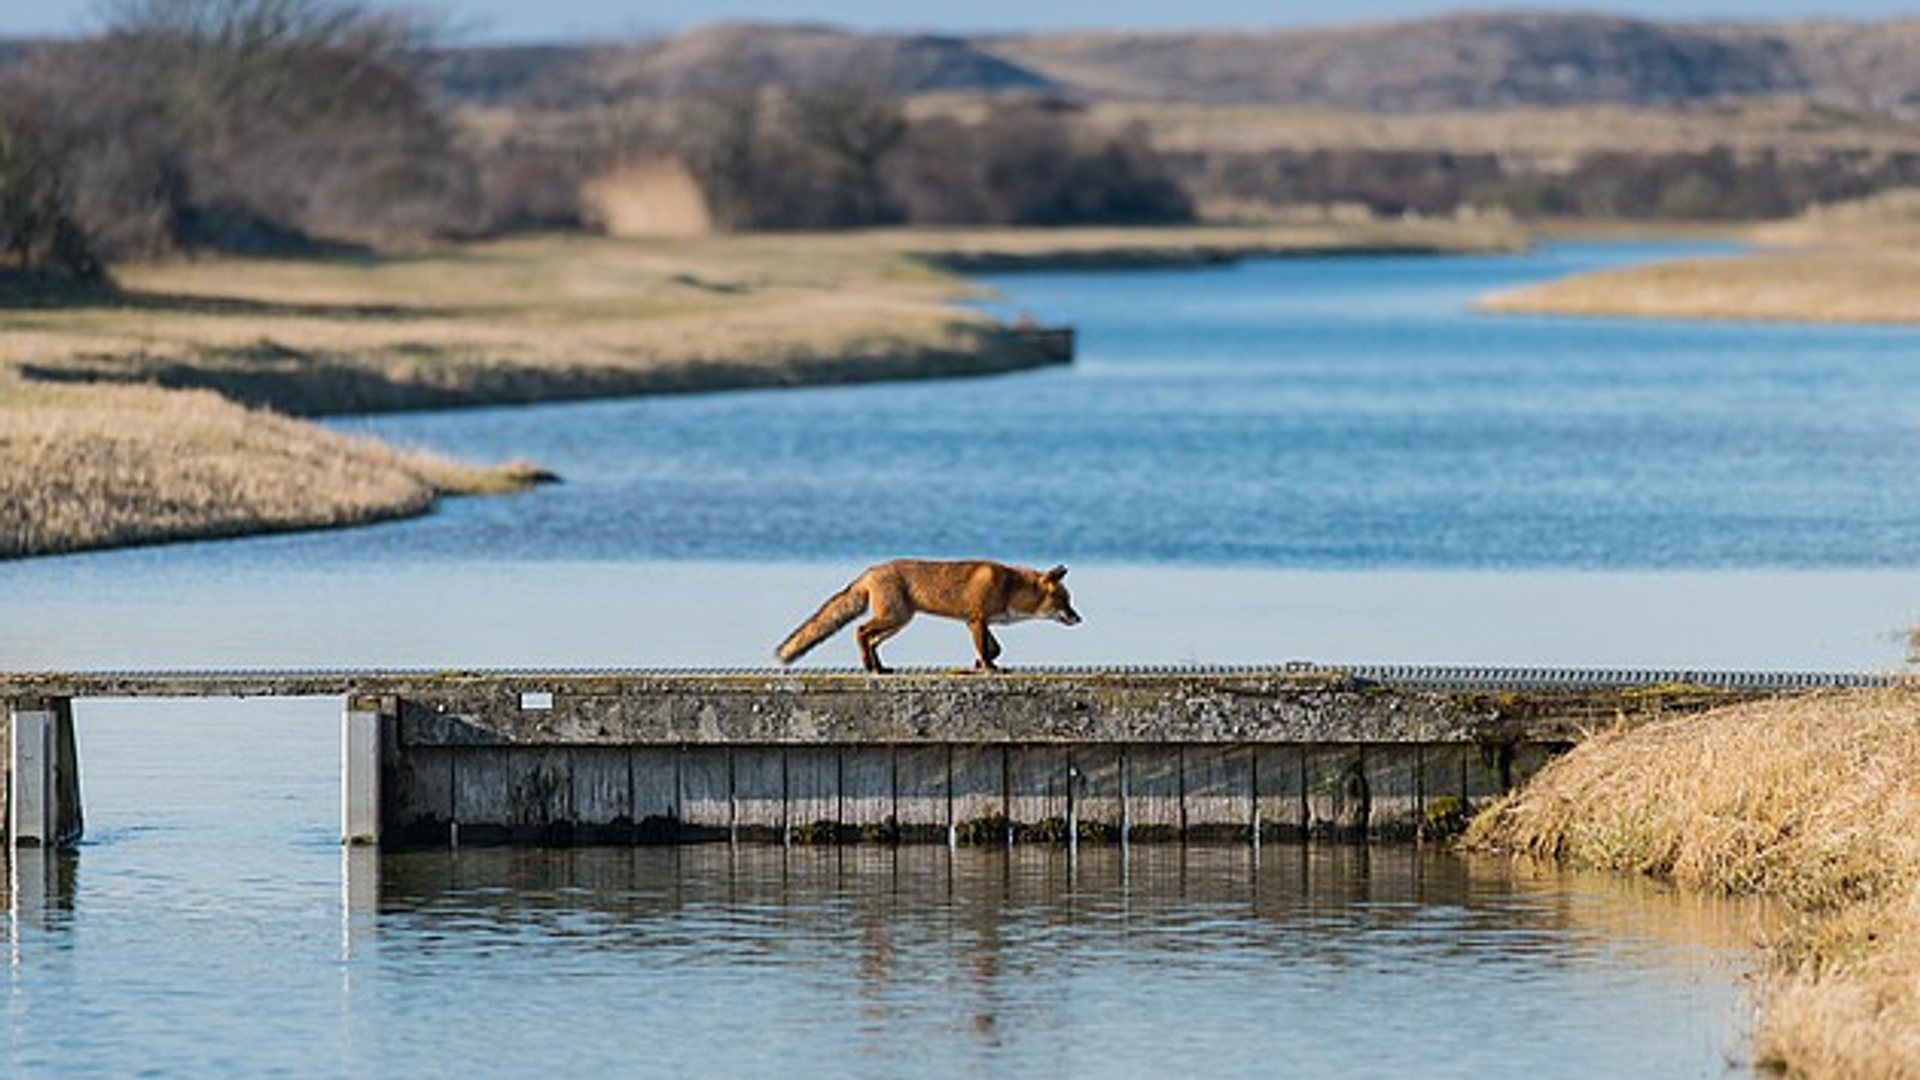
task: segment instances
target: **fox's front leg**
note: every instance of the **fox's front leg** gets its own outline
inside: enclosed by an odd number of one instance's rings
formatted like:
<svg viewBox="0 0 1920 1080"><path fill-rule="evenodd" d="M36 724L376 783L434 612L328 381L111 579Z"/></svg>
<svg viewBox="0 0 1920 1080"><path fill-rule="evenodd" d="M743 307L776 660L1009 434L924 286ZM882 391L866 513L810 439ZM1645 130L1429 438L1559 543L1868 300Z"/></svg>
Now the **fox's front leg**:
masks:
<svg viewBox="0 0 1920 1080"><path fill-rule="evenodd" d="M998 670L994 662L1001 653L1001 647L984 620L969 620L969 627L972 632L976 649L976 669L989 671Z"/></svg>

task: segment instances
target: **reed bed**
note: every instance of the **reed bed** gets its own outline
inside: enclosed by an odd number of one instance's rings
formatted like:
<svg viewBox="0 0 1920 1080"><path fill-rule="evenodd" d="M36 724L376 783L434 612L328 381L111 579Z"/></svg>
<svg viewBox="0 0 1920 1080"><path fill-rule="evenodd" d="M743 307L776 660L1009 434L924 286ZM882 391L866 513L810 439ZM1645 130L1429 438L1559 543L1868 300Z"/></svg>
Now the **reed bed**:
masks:
<svg viewBox="0 0 1920 1080"><path fill-rule="evenodd" d="M1784 322L1920 324L1920 244L1912 247L1857 247L1767 251L1734 257L1678 260L1638 267L1593 273L1495 294L1480 301L1477 307L1492 312Z"/></svg>
<svg viewBox="0 0 1920 1080"><path fill-rule="evenodd" d="M1659 877L1698 889L1778 897L1788 916L1764 945L1770 962L1754 1049L1756 1065L1791 1076L1834 1078L1920 1078L1920 784L1920 690L1903 689L1829 692L1743 705L1598 734L1541 772L1525 788L1476 818L1463 842L1466 846Z"/></svg>
<svg viewBox="0 0 1920 1080"><path fill-rule="evenodd" d="M171 391L139 386L20 389L0 386L0 471L0 559L189 537L212 537L358 524L424 512L440 495L493 493L521 489L540 477L525 464L486 469L396 449L259 410L249 410L206 391Z"/></svg>
<svg viewBox="0 0 1920 1080"><path fill-rule="evenodd" d="M1483 310L1581 315L1838 323L1920 324L1920 191L1895 191L1860 200L1814 208L1794 219L1762 227L1753 234L1760 243L1780 246L1745 255L1673 261L1582 275L1495 294L1478 303Z"/></svg>

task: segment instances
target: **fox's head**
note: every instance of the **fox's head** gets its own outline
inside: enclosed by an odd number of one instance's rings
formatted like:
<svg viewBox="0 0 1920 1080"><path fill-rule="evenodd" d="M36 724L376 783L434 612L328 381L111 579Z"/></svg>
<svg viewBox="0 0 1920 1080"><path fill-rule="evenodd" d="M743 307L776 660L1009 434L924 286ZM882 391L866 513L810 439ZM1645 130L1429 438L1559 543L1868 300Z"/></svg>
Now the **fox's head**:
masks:
<svg viewBox="0 0 1920 1080"><path fill-rule="evenodd" d="M1082 622L1081 616L1073 609L1069 592L1062 582L1067 572L1067 566L1057 565L1043 575L1039 584L1041 595L1038 611L1041 617L1048 618L1069 626Z"/></svg>

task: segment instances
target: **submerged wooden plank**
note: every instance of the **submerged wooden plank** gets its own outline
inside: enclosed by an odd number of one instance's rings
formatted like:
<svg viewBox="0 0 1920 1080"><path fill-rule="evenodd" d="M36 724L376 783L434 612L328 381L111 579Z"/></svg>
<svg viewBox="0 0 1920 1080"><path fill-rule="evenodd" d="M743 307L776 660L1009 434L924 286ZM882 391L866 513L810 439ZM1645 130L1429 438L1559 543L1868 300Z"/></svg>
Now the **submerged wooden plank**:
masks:
<svg viewBox="0 0 1920 1080"><path fill-rule="evenodd" d="M452 838L451 826L456 819L455 800L455 759L462 751L445 747L413 747L399 753L390 754L383 763L383 787L381 803L383 841L405 845L437 845L449 843Z"/></svg>
<svg viewBox="0 0 1920 1080"><path fill-rule="evenodd" d="M1254 758L1250 747L1205 745L1185 748L1182 757L1183 837L1197 840L1233 838L1243 839L1249 836L1255 817Z"/></svg>
<svg viewBox="0 0 1920 1080"><path fill-rule="evenodd" d="M1499 797L1509 789L1512 770L1513 747L1503 744L1486 744L1467 748L1463 755L1464 793L1469 802L1476 806Z"/></svg>
<svg viewBox="0 0 1920 1080"><path fill-rule="evenodd" d="M997 745L984 746L956 746L951 749L952 817L955 834L962 843L998 843L1006 841L1008 828L1006 793L1005 748Z"/></svg>
<svg viewBox="0 0 1920 1080"><path fill-rule="evenodd" d="M1068 747L1040 744L1015 746L1007 748L1007 812L1016 840L1062 842L1067 839L1068 793L1071 782L1071 759Z"/></svg>
<svg viewBox="0 0 1920 1080"><path fill-rule="evenodd" d="M1120 747L1103 745L1076 745L1069 748L1069 762L1074 775L1073 800L1073 815L1078 840L1119 840L1124 825L1125 809L1122 797L1123 785L1123 752Z"/></svg>
<svg viewBox="0 0 1920 1080"><path fill-rule="evenodd" d="M1367 830L1374 837L1404 839L1416 835L1421 820L1422 806L1421 780L1422 774L1421 748L1416 745L1365 746L1363 754L1369 798Z"/></svg>
<svg viewBox="0 0 1920 1080"><path fill-rule="evenodd" d="M788 820L786 802L785 747L736 747L731 755L734 834L738 839L784 840Z"/></svg>
<svg viewBox="0 0 1920 1080"><path fill-rule="evenodd" d="M633 839L651 844L678 840L683 816L681 772L684 754L673 748L642 746L631 748L629 757L630 817L633 827Z"/></svg>
<svg viewBox="0 0 1920 1080"><path fill-rule="evenodd" d="M1445 799L1452 799L1464 806L1468 796L1468 779L1469 757L1478 757L1477 748L1455 744L1425 745L1422 755L1422 781L1423 809Z"/></svg>
<svg viewBox="0 0 1920 1080"><path fill-rule="evenodd" d="M583 826L606 828L622 825L630 826L636 819L635 811L632 760L635 755L647 753L626 748L593 746L573 748L572 753L572 804L576 822Z"/></svg>
<svg viewBox="0 0 1920 1080"><path fill-rule="evenodd" d="M734 823L731 750L723 747L689 747L680 751L679 766L681 789L681 823L683 839L693 841L726 839L731 836Z"/></svg>
<svg viewBox="0 0 1920 1080"><path fill-rule="evenodd" d="M1352 744L1337 744L1304 748L1303 754L1308 832L1312 835L1341 839L1363 839L1368 826L1370 795L1361 746Z"/></svg>
<svg viewBox="0 0 1920 1080"><path fill-rule="evenodd" d="M513 767L511 798L513 814L509 822L517 838L537 839L555 835L554 831L569 828L575 821L572 799L572 748L513 748L508 755Z"/></svg>
<svg viewBox="0 0 1920 1080"><path fill-rule="evenodd" d="M454 837L455 842L505 839L493 834L506 832L514 815L511 751L499 749L461 748L451 751Z"/></svg>
<svg viewBox="0 0 1920 1080"><path fill-rule="evenodd" d="M1309 820L1306 802L1305 764L1303 748L1292 745L1262 745L1253 748L1257 811L1262 837L1282 840L1296 840L1305 837Z"/></svg>
<svg viewBox="0 0 1920 1080"><path fill-rule="evenodd" d="M895 814L901 840L946 840L951 822L951 800L950 749L944 746L902 745L894 748L895 792Z"/></svg>
<svg viewBox="0 0 1920 1080"><path fill-rule="evenodd" d="M891 745L876 746L849 746L840 748L840 824L854 837L872 840L897 839L895 751Z"/></svg>
<svg viewBox="0 0 1920 1080"><path fill-rule="evenodd" d="M1156 744L1130 744L1125 753L1126 818L1129 838L1137 840L1168 840L1179 836L1184 824L1181 786L1183 749L1180 745Z"/></svg>
<svg viewBox="0 0 1920 1080"><path fill-rule="evenodd" d="M786 753L787 791L786 796L790 838L795 842L819 843L836 841L839 837L840 822L840 750L836 747L790 747Z"/></svg>

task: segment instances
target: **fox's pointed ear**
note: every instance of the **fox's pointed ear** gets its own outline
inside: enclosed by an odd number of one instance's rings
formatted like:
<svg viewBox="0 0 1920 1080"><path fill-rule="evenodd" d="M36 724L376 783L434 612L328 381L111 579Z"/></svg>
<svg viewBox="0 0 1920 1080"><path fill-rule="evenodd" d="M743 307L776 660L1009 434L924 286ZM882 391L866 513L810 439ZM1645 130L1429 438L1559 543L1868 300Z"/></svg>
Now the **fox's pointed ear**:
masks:
<svg viewBox="0 0 1920 1080"><path fill-rule="evenodd" d="M1046 578L1052 581L1058 582L1066 576L1068 570L1065 565L1056 565L1045 574Z"/></svg>

